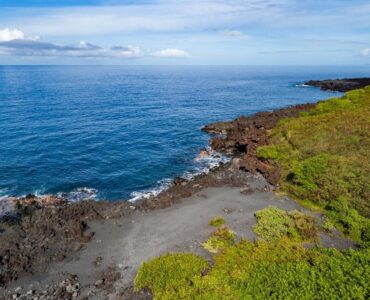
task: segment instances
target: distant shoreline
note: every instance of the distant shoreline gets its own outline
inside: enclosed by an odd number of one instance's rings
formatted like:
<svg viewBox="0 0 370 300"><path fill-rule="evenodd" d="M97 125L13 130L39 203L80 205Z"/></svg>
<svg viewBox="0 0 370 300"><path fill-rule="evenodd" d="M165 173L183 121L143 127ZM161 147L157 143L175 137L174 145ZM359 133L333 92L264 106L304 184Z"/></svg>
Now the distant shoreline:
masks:
<svg viewBox="0 0 370 300"><path fill-rule="evenodd" d="M356 89L359 89L364 87L370 85L370 78L345 78L345 79L323 80L311 80L304 83L305 85L310 86L319 87L323 90L345 92Z"/></svg>

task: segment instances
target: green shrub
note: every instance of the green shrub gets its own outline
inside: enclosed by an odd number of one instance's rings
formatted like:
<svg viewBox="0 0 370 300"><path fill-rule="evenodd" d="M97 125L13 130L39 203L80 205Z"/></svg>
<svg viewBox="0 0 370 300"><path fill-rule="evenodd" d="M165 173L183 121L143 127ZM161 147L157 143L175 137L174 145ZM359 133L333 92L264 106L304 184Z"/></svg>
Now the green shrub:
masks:
<svg viewBox="0 0 370 300"><path fill-rule="evenodd" d="M178 270L174 276L182 279L174 284L153 284L153 281L159 281L162 275L155 272L150 273L148 269L138 271L151 278L146 280L149 284L135 285L136 289L148 288L154 292L155 299L370 299L370 249L340 251L333 249L324 249L320 248L306 249L299 243L295 243L287 238L275 243L271 243L261 240L255 243L244 241L229 247L215 256L215 263L212 269L206 274L202 276L200 267L189 277L183 281L184 276L179 276L182 271ZM164 268L161 273L165 273L168 269Z"/></svg>
<svg viewBox="0 0 370 300"><path fill-rule="evenodd" d="M235 233L232 231L226 226L222 226L215 230L211 236L209 237L207 241L202 244L203 248L207 250L212 253L216 253L234 244L235 240Z"/></svg>
<svg viewBox="0 0 370 300"><path fill-rule="evenodd" d="M322 227L325 231L330 233L335 229L335 225L328 219L326 219L323 223Z"/></svg>
<svg viewBox="0 0 370 300"><path fill-rule="evenodd" d="M209 225L214 227L218 227L224 224L225 222L224 218L220 216L217 216L215 217L209 221Z"/></svg>
<svg viewBox="0 0 370 300"><path fill-rule="evenodd" d="M328 170L329 160L329 156L324 154L325 155L320 155L309 158L299 163L293 167L288 179L305 190L310 191L314 191L319 188L320 180L325 172Z"/></svg>
<svg viewBox="0 0 370 300"><path fill-rule="evenodd" d="M262 146L258 148L256 154L258 158L269 160L274 160L281 159L279 160L285 159L285 153L287 149L285 148L288 148L283 145L269 145L265 146Z"/></svg>
<svg viewBox="0 0 370 300"><path fill-rule="evenodd" d="M326 214L342 232L357 241L364 245L370 242L369 235L370 237L370 220L362 216L354 209L349 208L348 202L346 198L341 196L334 200L329 203L326 207Z"/></svg>
<svg viewBox="0 0 370 300"><path fill-rule="evenodd" d="M318 236L318 228L314 218L305 214L295 210L289 212L272 206L270 206L262 210L256 212L257 223L254 227L254 231L259 235L259 237L267 241L274 242L280 240L285 237L295 241L299 241L303 240L308 241L315 241Z"/></svg>
<svg viewBox="0 0 370 300"><path fill-rule="evenodd" d="M279 152L276 146L262 146L257 149L257 156L258 158L269 159L275 159L279 158Z"/></svg>
<svg viewBox="0 0 370 300"><path fill-rule="evenodd" d="M141 266L135 280L135 287L136 291L146 288L150 289L156 299L165 299L166 293L178 292L180 288L185 288L192 284L193 277L202 275L200 274L209 268L209 263L204 259L196 255L184 253L170 253L156 258L149 262L144 262Z"/></svg>

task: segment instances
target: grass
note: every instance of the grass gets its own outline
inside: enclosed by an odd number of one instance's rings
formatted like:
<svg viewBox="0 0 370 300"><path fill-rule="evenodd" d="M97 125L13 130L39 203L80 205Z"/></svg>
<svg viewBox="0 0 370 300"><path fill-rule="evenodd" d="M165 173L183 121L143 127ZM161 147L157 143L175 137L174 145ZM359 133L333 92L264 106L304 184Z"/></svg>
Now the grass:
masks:
<svg viewBox="0 0 370 300"><path fill-rule="evenodd" d="M314 109L304 113L298 118L282 120L270 133L271 145L258 148L257 154L260 158L274 161L282 167L282 174L280 182L281 190L289 194L307 206L318 207L330 218L331 222L345 234L359 242L365 244L370 242L367 237L369 236L370 196L370 87L359 90L351 91L341 98L334 98L317 104Z"/></svg>
<svg viewBox="0 0 370 300"><path fill-rule="evenodd" d="M218 227L224 224L225 223L225 219L224 218L220 216L217 216L215 217L209 221L209 225L214 227Z"/></svg>
<svg viewBox="0 0 370 300"><path fill-rule="evenodd" d="M254 230L263 240L274 242L286 237L294 241L305 241L312 242L317 241L319 229L314 218L310 216L295 210L288 212L272 206L266 208L257 212L256 213L257 224L254 226Z"/></svg>

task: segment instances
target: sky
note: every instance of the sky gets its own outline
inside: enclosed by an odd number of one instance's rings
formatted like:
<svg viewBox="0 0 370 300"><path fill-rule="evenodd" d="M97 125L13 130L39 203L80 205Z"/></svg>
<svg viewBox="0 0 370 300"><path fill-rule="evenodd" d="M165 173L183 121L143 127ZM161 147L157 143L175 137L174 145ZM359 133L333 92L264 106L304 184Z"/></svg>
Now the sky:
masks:
<svg viewBox="0 0 370 300"><path fill-rule="evenodd" d="M370 0L192 0L4 0L0 0L0 64L80 64L177 65L370 65Z"/></svg>

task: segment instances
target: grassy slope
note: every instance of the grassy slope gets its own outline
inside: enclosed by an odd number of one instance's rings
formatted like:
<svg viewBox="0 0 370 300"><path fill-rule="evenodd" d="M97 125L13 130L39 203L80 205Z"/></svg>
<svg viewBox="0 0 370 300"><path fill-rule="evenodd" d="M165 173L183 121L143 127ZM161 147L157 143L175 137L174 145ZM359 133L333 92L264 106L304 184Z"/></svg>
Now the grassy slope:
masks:
<svg viewBox="0 0 370 300"><path fill-rule="evenodd" d="M286 119L279 123L271 132L272 145L259 148L257 153L260 158L274 160L282 167L281 189L306 205L323 210L336 226L343 232L359 242L369 242L370 188L370 87L350 92L340 99L334 98L320 103L312 110L303 114L299 119Z"/></svg>
<svg viewBox="0 0 370 300"><path fill-rule="evenodd" d="M311 111L303 114L300 118L283 120L271 133L271 145L258 149L258 155L262 158L278 164L282 167L281 191L286 192L309 207L322 210L336 227L362 244L362 249L340 252L334 249L313 248L307 249L303 247L302 241L316 241L318 229L312 218L296 211L288 212L272 207L267 208L257 213L257 224L254 229L260 238L256 243L242 241L237 243L226 235L217 234L221 231L226 231L227 227L219 227L209 239L218 239L214 245L223 245L214 257L215 264L211 266L201 258L191 254L167 254L142 265L135 282L136 289L149 288L157 299L370 299L370 293L370 227L369 223L370 209L369 201L370 147L370 87L351 92L341 99L332 99L320 103ZM209 240L203 245L211 244Z"/></svg>

